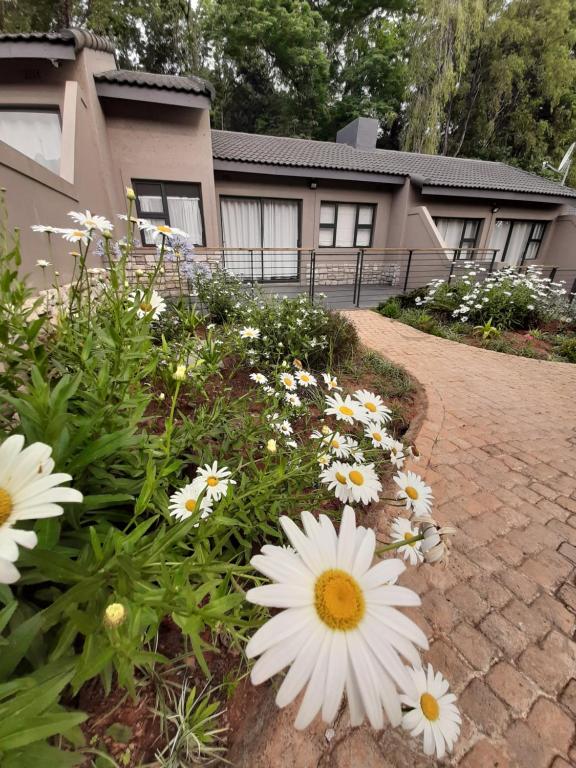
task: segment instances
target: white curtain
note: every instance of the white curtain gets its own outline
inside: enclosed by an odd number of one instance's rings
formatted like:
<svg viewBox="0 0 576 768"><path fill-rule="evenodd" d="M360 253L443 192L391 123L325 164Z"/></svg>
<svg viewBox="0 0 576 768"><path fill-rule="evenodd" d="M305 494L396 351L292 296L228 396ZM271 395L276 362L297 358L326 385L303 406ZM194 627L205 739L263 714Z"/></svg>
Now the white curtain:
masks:
<svg viewBox="0 0 576 768"><path fill-rule="evenodd" d="M47 111L43 112L0 110L0 140L57 174L59 175L61 151L61 130L59 116L56 112Z"/></svg>
<svg viewBox="0 0 576 768"><path fill-rule="evenodd" d="M335 212L336 208L334 204L322 204L320 211L320 224L327 224L334 225L335 219ZM333 227L324 228L320 225L319 236L319 246L330 247L333 245L334 231Z"/></svg>
<svg viewBox="0 0 576 768"><path fill-rule="evenodd" d="M503 260L504 250L510 228L511 222L504 220L497 220L491 234L489 248L498 250L499 251L496 257L497 262Z"/></svg>
<svg viewBox="0 0 576 768"><path fill-rule="evenodd" d="M250 249L262 247L261 216L260 201L251 199L221 199L221 208L223 244L225 248L238 248L243 250L233 251L225 251L225 261L226 267L241 277L261 279L262 275L261 260L253 254L251 259Z"/></svg>
<svg viewBox="0 0 576 768"><path fill-rule="evenodd" d="M531 228L531 222L514 222L512 232L506 253L506 262L513 265L519 264L521 260L529 235Z"/></svg>
<svg viewBox="0 0 576 768"><path fill-rule="evenodd" d="M435 220L436 227L445 247L451 249L458 249L460 245L464 223L464 219L452 218L439 218Z"/></svg>
<svg viewBox="0 0 576 768"><path fill-rule="evenodd" d="M202 245L203 241L203 236L202 221L200 207L200 203L199 198L167 196L168 212L171 226L181 229L186 232L191 242L195 245Z"/></svg>
<svg viewBox="0 0 576 768"><path fill-rule="evenodd" d="M263 235L263 248L275 248L296 249L298 245L298 201L281 201L263 200L262 205ZM263 277L267 279L296 278L298 270L298 254L296 250L280 250L276 251L263 251L264 268Z"/></svg>
<svg viewBox="0 0 576 768"><path fill-rule="evenodd" d="M339 204L338 210L336 238L335 247L354 247L354 238L356 219L356 205L352 204Z"/></svg>

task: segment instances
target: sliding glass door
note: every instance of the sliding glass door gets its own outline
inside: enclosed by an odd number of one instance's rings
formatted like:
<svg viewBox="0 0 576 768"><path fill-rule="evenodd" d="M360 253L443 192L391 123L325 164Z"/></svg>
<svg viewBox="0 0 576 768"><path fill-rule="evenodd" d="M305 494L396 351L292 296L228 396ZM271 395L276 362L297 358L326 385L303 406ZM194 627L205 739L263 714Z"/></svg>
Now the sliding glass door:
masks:
<svg viewBox="0 0 576 768"><path fill-rule="evenodd" d="M226 250L224 259L226 267L242 278L258 281L291 280L298 278L299 217L300 213L300 201L262 198L221 197L221 211L223 246Z"/></svg>

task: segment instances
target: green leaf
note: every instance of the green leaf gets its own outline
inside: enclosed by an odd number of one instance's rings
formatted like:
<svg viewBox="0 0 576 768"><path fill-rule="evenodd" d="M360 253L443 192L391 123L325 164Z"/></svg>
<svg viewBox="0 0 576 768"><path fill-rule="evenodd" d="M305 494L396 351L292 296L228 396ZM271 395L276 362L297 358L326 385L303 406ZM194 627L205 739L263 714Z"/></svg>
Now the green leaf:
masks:
<svg viewBox="0 0 576 768"><path fill-rule="evenodd" d="M107 728L105 733L117 742L127 744L133 739L133 729L128 725L121 723L113 723Z"/></svg>
<svg viewBox="0 0 576 768"><path fill-rule="evenodd" d="M26 720L15 733L4 737L0 736L0 750L6 751L30 744L64 732L85 721L87 717L86 713L76 712L64 712L39 716L30 720Z"/></svg>
<svg viewBox="0 0 576 768"><path fill-rule="evenodd" d="M26 654L30 646L41 630L44 619L43 614L39 612L18 626L10 635L8 639L8 645L2 648L0 655L0 680L5 680L14 670L22 659Z"/></svg>
<svg viewBox="0 0 576 768"><path fill-rule="evenodd" d="M61 750L56 747L45 744L31 744L28 746L17 749L4 756L2 760L2 768L74 768L82 764L85 760L85 755Z"/></svg>

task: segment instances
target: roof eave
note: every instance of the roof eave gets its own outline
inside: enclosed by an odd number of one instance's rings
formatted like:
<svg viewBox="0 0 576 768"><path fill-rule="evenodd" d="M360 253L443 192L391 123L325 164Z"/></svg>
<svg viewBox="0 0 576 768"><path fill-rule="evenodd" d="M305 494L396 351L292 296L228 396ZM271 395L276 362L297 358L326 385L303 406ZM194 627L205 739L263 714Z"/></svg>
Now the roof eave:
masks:
<svg viewBox="0 0 576 768"><path fill-rule="evenodd" d="M576 197L576 191L574 195L560 195L514 191L484 189L480 189L471 187L452 187L440 185L434 185L425 183L421 186L420 190L423 195L451 197L466 198L480 198L484 199L522 202L543 203L554 205L563 204Z"/></svg>
<svg viewBox="0 0 576 768"><path fill-rule="evenodd" d="M32 41L7 41L5 40L0 42L0 59L35 59L58 60L74 60L76 57L76 51L74 45L62 42Z"/></svg>
<svg viewBox="0 0 576 768"><path fill-rule="evenodd" d="M149 86L124 83L124 84L96 81L96 90L99 97L152 103L199 109L210 109L211 101L209 97L205 95L165 89L161 89Z"/></svg>
<svg viewBox="0 0 576 768"><path fill-rule="evenodd" d="M296 176L312 179L327 179L341 181L363 181L376 184L403 185L407 175L393 174L386 174L370 172L354 171L306 166L284 165L222 159L214 157L213 166L215 171L223 171L264 175L285 176Z"/></svg>

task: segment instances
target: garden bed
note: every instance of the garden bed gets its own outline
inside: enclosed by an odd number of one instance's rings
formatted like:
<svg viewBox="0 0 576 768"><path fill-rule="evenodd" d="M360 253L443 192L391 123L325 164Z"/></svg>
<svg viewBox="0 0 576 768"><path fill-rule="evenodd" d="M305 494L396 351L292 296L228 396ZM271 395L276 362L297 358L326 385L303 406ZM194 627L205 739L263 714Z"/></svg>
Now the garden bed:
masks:
<svg viewBox="0 0 576 768"><path fill-rule="evenodd" d="M434 281L427 287L405 296L391 298L379 305L378 311L385 316L403 322L424 332L454 341L503 353L537 359L576 363L576 300L568 294L563 283L554 283L543 277L537 268L525 270L505 268L495 275L488 275L484 269L475 269L473 263L467 263L464 277L454 278L450 282Z"/></svg>

